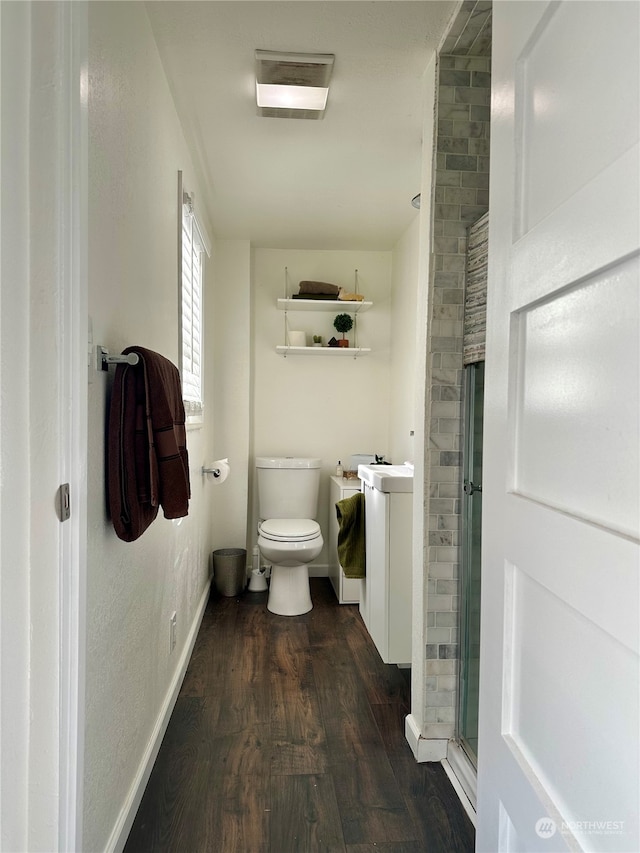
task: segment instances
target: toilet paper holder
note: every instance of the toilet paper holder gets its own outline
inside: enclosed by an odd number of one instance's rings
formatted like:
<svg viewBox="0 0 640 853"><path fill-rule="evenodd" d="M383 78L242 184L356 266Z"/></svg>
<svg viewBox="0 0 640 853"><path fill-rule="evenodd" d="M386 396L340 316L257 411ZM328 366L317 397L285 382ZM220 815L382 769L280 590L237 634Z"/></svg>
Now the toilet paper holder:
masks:
<svg viewBox="0 0 640 853"><path fill-rule="evenodd" d="M203 476L208 474L213 476L216 479L224 480L229 472L228 458L221 459L203 466L201 470Z"/></svg>

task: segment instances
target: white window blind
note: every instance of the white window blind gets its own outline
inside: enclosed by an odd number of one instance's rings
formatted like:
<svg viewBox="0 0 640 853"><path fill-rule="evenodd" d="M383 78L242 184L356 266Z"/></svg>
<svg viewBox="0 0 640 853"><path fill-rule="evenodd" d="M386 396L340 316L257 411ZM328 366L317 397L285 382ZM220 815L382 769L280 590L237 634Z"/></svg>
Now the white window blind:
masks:
<svg viewBox="0 0 640 853"><path fill-rule="evenodd" d="M199 224L192 205L192 200L185 192L183 196L182 213L181 260L181 339L182 361L182 391L187 418L193 420L202 415L203 403L203 254L209 254L208 243Z"/></svg>

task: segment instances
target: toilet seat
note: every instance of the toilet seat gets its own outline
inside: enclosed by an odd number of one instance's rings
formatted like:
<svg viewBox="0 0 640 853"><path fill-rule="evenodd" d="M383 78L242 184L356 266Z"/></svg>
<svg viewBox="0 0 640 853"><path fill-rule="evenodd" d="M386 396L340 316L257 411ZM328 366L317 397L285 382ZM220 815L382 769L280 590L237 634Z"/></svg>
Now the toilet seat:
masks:
<svg viewBox="0 0 640 853"><path fill-rule="evenodd" d="M259 526L259 532L261 536L268 540L276 542L304 542L313 540L322 534L319 524L315 520L309 519L268 519L261 522Z"/></svg>

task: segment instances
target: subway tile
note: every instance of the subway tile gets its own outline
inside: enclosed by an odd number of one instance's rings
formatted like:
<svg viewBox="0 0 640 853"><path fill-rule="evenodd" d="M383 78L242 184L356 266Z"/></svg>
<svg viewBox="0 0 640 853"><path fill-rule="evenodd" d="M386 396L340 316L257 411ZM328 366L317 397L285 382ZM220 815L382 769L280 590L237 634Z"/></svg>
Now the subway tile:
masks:
<svg viewBox="0 0 640 853"><path fill-rule="evenodd" d="M446 319L455 320L459 319L459 306L454 304L440 304L434 306L433 312L433 316L439 319Z"/></svg>
<svg viewBox="0 0 640 853"><path fill-rule="evenodd" d="M431 479L435 482L456 482L456 472L460 469L449 467L450 468L432 465L430 468Z"/></svg>
<svg viewBox="0 0 640 853"><path fill-rule="evenodd" d="M477 195L476 202L479 205L484 205L488 210L489 204L489 190L480 190L480 189L476 191Z"/></svg>
<svg viewBox="0 0 640 853"><path fill-rule="evenodd" d="M485 71L490 71L490 57L456 56L453 58L455 59L453 67L457 69Z"/></svg>
<svg viewBox="0 0 640 853"><path fill-rule="evenodd" d="M466 257L463 255L452 254L443 256L443 271L453 271L464 272L466 268Z"/></svg>
<svg viewBox="0 0 640 853"><path fill-rule="evenodd" d="M449 169L463 172L468 171L474 172L478 170L478 162L476 156L470 156L451 154L445 154L446 169ZM453 216L443 217L444 218L457 218Z"/></svg>
<svg viewBox="0 0 640 853"><path fill-rule="evenodd" d="M459 121L452 122L453 128L451 135L455 138L464 139L483 138L485 135L485 127L483 122Z"/></svg>
<svg viewBox="0 0 640 853"><path fill-rule="evenodd" d="M432 386L431 391L431 399L434 400L440 401L441 397L440 390L441 392L441 386ZM438 448L434 446L434 449L438 449Z"/></svg>
<svg viewBox="0 0 640 853"><path fill-rule="evenodd" d="M448 676L443 675L441 676L437 676L437 689L440 691L454 691L456 688L456 680L455 676L447 675Z"/></svg>
<svg viewBox="0 0 640 853"><path fill-rule="evenodd" d="M490 121L491 117L490 112L490 106L482 105L470 105L470 120L475 121L480 121L485 122L487 126L484 131L490 130ZM450 117L455 118L455 114ZM458 105L451 105L454 107ZM484 135L487 135L486 131Z"/></svg>
<svg viewBox="0 0 640 853"><path fill-rule="evenodd" d="M438 120L454 120L463 121L471 119L472 106L467 104L438 104Z"/></svg>
<svg viewBox="0 0 640 853"><path fill-rule="evenodd" d="M434 217L438 219L460 220L460 205L435 204L434 207ZM447 155L447 157L452 156L457 156L455 155Z"/></svg>
<svg viewBox="0 0 640 853"><path fill-rule="evenodd" d="M458 648L457 644L440 644L438 647L438 657L441 659L458 659Z"/></svg>
<svg viewBox="0 0 640 853"><path fill-rule="evenodd" d="M453 237L438 237L434 239L434 252L442 254L455 254L458 250L458 239ZM448 189L449 192L468 192L475 194L475 190L454 190ZM443 187L443 192L446 192Z"/></svg>
<svg viewBox="0 0 640 853"><path fill-rule="evenodd" d="M454 577L453 570L453 564L449 563L430 562L428 568L430 578L436 579L441 578L451 579ZM437 624L437 617L434 623Z"/></svg>
<svg viewBox="0 0 640 853"><path fill-rule="evenodd" d="M431 418L460 418L461 408L458 403L437 403L431 407Z"/></svg>
<svg viewBox="0 0 640 853"><path fill-rule="evenodd" d="M490 147L490 141L485 138L468 139L468 153L475 155L489 155Z"/></svg>
<svg viewBox="0 0 640 853"><path fill-rule="evenodd" d="M450 288L444 290L443 297L443 304L464 304L464 291L460 288ZM458 275L458 280L461 278ZM444 280L442 283L445 284Z"/></svg>
<svg viewBox="0 0 640 853"><path fill-rule="evenodd" d="M455 707L455 694L450 691L439 691L429 695L428 700L430 706L449 707Z"/></svg>
<svg viewBox="0 0 640 853"><path fill-rule="evenodd" d="M438 432L442 434L446 433L450 433L455 436L455 434L459 433L462 427L459 419L455 418L438 418ZM451 402L450 400L445 402Z"/></svg>
<svg viewBox="0 0 640 853"><path fill-rule="evenodd" d="M445 226L445 221L441 220L437 220L433 222L433 231L434 237L441 236L451 236L449 235L445 235L444 224Z"/></svg>
<svg viewBox="0 0 640 853"><path fill-rule="evenodd" d="M440 612L433 614L435 618L435 623L437 626L448 627L457 627L459 618L459 614L452 612Z"/></svg>
<svg viewBox="0 0 640 853"><path fill-rule="evenodd" d="M458 238L466 238L468 232L468 228L467 224L459 221L443 221L443 235ZM459 191L462 192L474 192L475 190L471 188L464 190L460 190L458 187L445 189L445 199L446 197L446 193Z"/></svg>
<svg viewBox="0 0 640 853"><path fill-rule="evenodd" d="M436 171L436 181L435 179L436 186L460 186L461 180L461 175L459 171L451 170L446 170L445 166L444 166Z"/></svg>
<svg viewBox="0 0 640 853"><path fill-rule="evenodd" d="M428 535L428 541L430 546L452 546L452 531L448 530L440 530L438 531L431 531Z"/></svg>
<svg viewBox="0 0 640 853"><path fill-rule="evenodd" d="M435 514L429 516L429 530L432 531L436 531L437 529L437 520L438 516Z"/></svg>
<svg viewBox="0 0 640 853"><path fill-rule="evenodd" d="M442 170L446 168L446 154L442 153L436 153L436 170Z"/></svg>
<svg viewBox="0 0 640 853"><path fill-rule="evenodd" d="M451 102L460 104L461 103L481 105L488 105L490 101L490 90L483 88L476 88L456 87L452 95L449 91L446 98L452 98L452 100L446 100L447 104Z"/></svg>
<svg viewBox="0 0 640 853"><path fill-rule="evenodd" d="M432 383L453 385L456 384L458 371L454 369L445 370L445 369L440 368L437 370L432 370Z"/></svg>
<svg viewBox="0 0 640 853"><path fill-rule="evenodd" d="M458 351L461 347L461 342L458 338L454 337L434 336L432 339L432 344L433 348L440 352L447 352Z"/></svg>
<svg viewBox="0 0 640 853"><path fill-rule="evenodd" d="M433 692L437 691L438 687L438 676L428 676L424 679L424 683L426 692ZM441 676L444 678L449 678L452 676Z"/></svg>
<svg viewBox="0 0 640 853"><path fill-rule="evenodd" d="M435 723L440 724L451 724L455 723L457 709L455 705L450 707L444 707L434 708L436 716ZM436 737L438 732L434 731L429 733ZM445 732L444 736L447 736Z"/></svg>
<svg viewBox="0 0 640 853"><path fill-rule="evenodd" d="M437 659L437 650L436 648L436 655L431 656L427 656L427 661L425 667L426 675L440 675L455 674L457 662L452 659Z"/></svg>
<svg viewBox="0 0 640 853"><path fill-rule="evenodd" d="M431 515L433 513L438 514L449 514L453 513L454 502L450 499L444 499L438 498L429 500L429 511ZM445 561L456 559L457 555L454 555L445 559Z"/></svg>
<svg viewBox="0 0 640 853"><path fill-rule="evenodd" d="M439 543L443 545L447 544L452 546L452 532L458 530L461 522L461 516L451 513L453 514L438 514L438 527L440 531L446 531L450 534L448 543Z"/></svg>
<svg viewBox="0 0 640 853"><path fill-rule="evenodd" d="M456 562L459 556L457 548L441 546L443 547L437 547L437 562ZM446 591L437 588L436 591L438 595L453 595L458 593L457 587ZM430 608L433 609L451 609L450 607L448 608Z"/></svg>
<svg viewBox="0 0 640 853"><path fill-rule="evenodd" d="M463 356L462 351L455 353L442 353L441 366L449 368L455 368L460 371L462 368ZM463 377L459 375L458 378L458 384L462 384Z"/></svg>
<svg viewBox="0 0 640 853"><path fill-rule="evenodd" d="M442 353L431 353L431 364L432 368L437 368L441 366L442 358Z"/></svg>
<svg viewBox="0 0 640 853"><path fill-rule="evenodd" d="M438 497L443 498L450 498L455 500L459 498L459 488L456 484L450 483L442 483L438 485Z"/></svg>
<svg viewBox="0 0 640 853"><path fill-rule="evenodd" d="M433 613L426 613L425 619L425 623L427 628L435 626L436 622L436 616L439 614Z"/></svg>
<svg viewBox="0 0 640 853"><path fill-rule="evenodd" d="M443 55L441 54L438 60L440 69L452 69L456 68L455 61L456 57L452 55Z"/></svg>
<svg viewBox="0 0 640 853"><path fill-rule="evenodd" d="M438 658L438 646L435 644L426 644L426 648L425 653L426 660L432 660Z"/></svg>
<svg viewBox="0 0 640 853"><path fill-rule="evenodd" d="M485 207L478 205L461 205L460 211L461 219L470 223L477 221L486 211Z"/></svg>
<svg viewBox="0 0 640 853"><path fill-rule="evenodd" d="M439 85L447 87L451 86L458 87L469 87L471 84L471 72L463 70L459 70L441 69L439 77Z"/></svg>
<svg viewBox="0 0 640 853"><path fill-rule="evenodd" d="M486 71L474 70L471 75L471 83L472 87L491 89L491 74Z"/></svg>
<svg viewBox="0 0 640 853"><path fill-rule="evenodd" d="M440 389L440 401L460 401L462 398L462 389L458 387L442 386ZM451 449L456 449L455 447Z"/></svg>
<svg viewBox="0 0 640 853"><path fill-rule="evenodd" d="M452 611L452 596L446 595L430 594L427 598L427 609L434 612L443 611Z"/></svg>
<svg viewBox="0 0 640 853"><path fill-rule="evenodd" d="M438 104L447 104L456 102L455 95L456 89L452 86L448 86L440 85L438 88ZM479 102L473 102L476 103L481 103Z"/></svg>
<svg viewBox="0 0 640 853"><path fill-rule="evenodd" d="M454 438L453 434L441 434L438 432L431 432L429 436L429 446L435 450L454 450ZM439 391L442 389L438 388L439 389L432 389L432 393L437 390Z"/></svg>
<svg viewBox="0 0 640 853"><path fill-rule="evenodd" d="M459 466L461 463L461 455L459 452L451 451L442 451L440 454L440 466Z"/></svg>
<svg viewBox="0 0 640 853"><path fill-rule="evenodd" d="M436 186L434 190L434 203L444 203L446 199L445 198L445 187L440 187Z"/></svg>
<svg viewBox="0 0 640 853"><path fill-rule="evenodd" d="M478 171L480 172L489 173L490 167L490 158L487 156L478 156ZM445 156L450 156L449 154Z"/></svg>
<svg viewBox="0 0 640 853"><path fill-rule="evenodd" d="M465 138L457 138L439 136L437 140L437 151L447 154L467 155L469 151L469 140Z"/></svg>
<svg viewBox="0 0 640 853"><path fill-rule="evenodd" d="M431 643L451 643L452 640L451 635L452 628L448 627L435 627L427 630L427 640ZM451 581L438 581L445 583L454 583Z"/></svg>
<svg viewBox="0 0 640 853"><path fill-rule="evenodd" d="M449 594L453 595L458 593L458 582L453 580L438 579L436 585L437 594ZM439 641L434 638L429 637L435 641ZM448 640L444 640L445 643Z"/></svg>
<svg viewBox="0 0 640 853"><path fill-rule="evenodd" d="M476 173L468 172L462 174L461 178L462 186L487 189L489 185L489 175L486 173Z"/></svg>
<svg viewBox="0 0 640 853"><path fill-rule="evenodd" d="M451 204L472 204L476 203L476 189L472 188L450 187L444 188L444 202ZM466 230L464 223L458 222L453 223L464 233L455 235L457 238L461 236L466 236ZM457 247L453 251L458 251Z"/></svg>
<svg viewBox="0 0 640 853"><path fill-rule="evenodd" d="M444 137L450 137L454 134L452 133L453 127L453 120L445 120L440 116L437 125L437 135Z"/></svg>

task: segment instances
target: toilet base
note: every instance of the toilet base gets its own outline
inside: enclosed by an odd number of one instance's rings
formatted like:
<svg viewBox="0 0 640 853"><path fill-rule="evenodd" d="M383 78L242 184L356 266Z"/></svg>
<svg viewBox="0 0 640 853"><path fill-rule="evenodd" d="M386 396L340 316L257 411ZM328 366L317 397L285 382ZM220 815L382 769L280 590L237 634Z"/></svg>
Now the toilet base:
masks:
<svg viewBox="0 0 640 853"><path fill-rule="evenodd" d="M272 568L267 608L271 612L277 615L290 616L301 615L310 611L313 607L310 594L308 568L307 564L303 564L283 566L274 564Z"/></svg>

